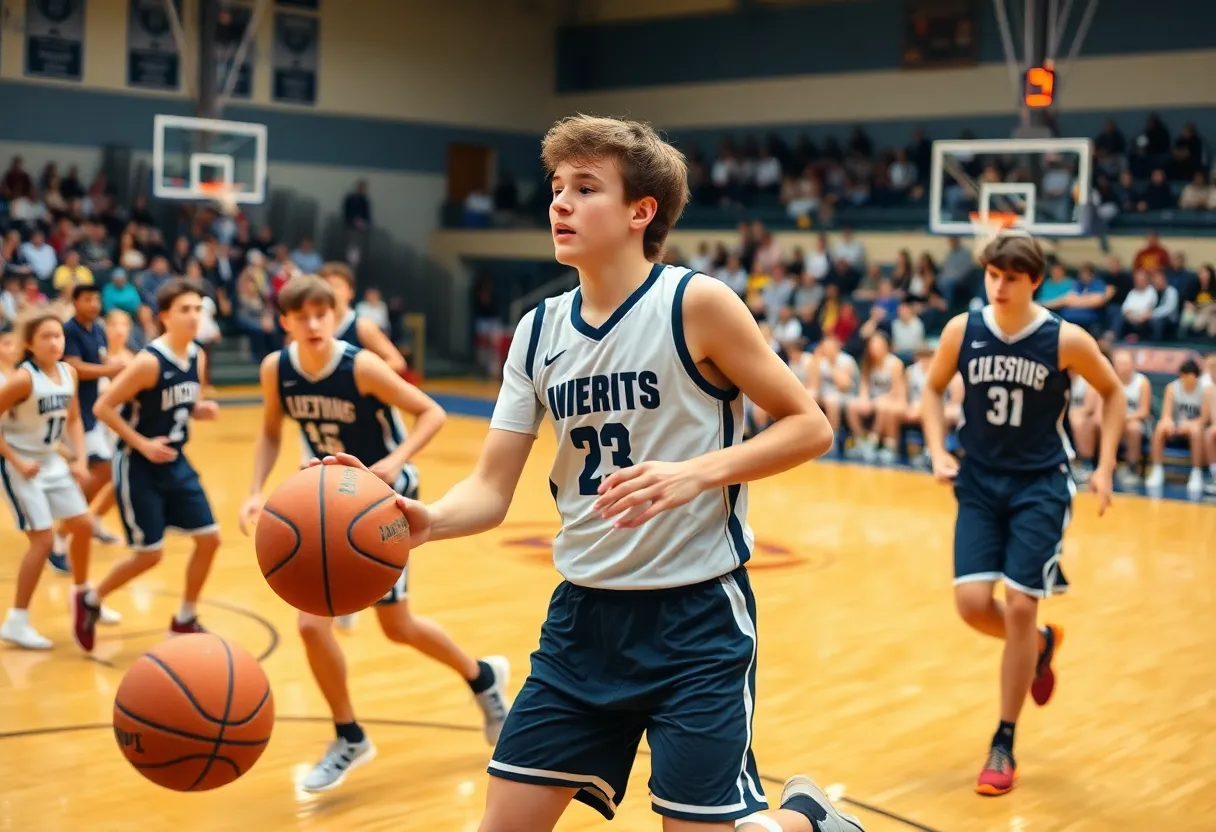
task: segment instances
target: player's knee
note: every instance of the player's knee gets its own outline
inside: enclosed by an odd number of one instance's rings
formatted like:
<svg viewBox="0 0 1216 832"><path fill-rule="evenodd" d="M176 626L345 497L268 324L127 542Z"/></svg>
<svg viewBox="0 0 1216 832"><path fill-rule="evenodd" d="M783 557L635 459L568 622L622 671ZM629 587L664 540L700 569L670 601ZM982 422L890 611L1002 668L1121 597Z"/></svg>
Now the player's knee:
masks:
<svg viewBox="0 0 1216 832"><path fill-rule="evenodd" d="M1006 594L1005 613L1006 625L1008 629L1015 629L1032 628L1036 626L1038 601L1034 597L1021 592L1011 590Z"/></svg>
<svg viewBox="0 0 1216 832"><path fill-rule="evenodd" d="M30 551L44 557L50 553L53 547L54 541L54 533L50 528L45 530L33 531L27 532Z"/></svg>
<svg viewBox="0 0 1216 832"><path fill-rule="evenodd" d="M990 584L977 582L960 584L955 587L955 598L956 608L963 621L973 626L987 618L990 614L993 607L993 601Z"/></svg>
<svg viewBox="0 0 1216 832"><path fill-rule="evenodd" d="M133 558L142 569L149 569L159 564L163 555L163 549L157 549L148 551L137 551L133 553Z"/></svg>
<svg viewBox="0 0 1216 832"><path fill-rule="evenodd" d="M85 514L71 518L64 522L64 531L69 536L83 535L90 538L93 532L92 527L91 515Z"/></svg>
<svg viewBox="0 0 1216 832"><path fill-rule="evenodd" d="M216 531L205 534L195 536L195 549L196 553L207 554L212 554L217 551L221 543L220 533Z"/></svg>
<svg viewBox="0 0 1216 832"><path fill-rule="evenodd" d="M414 645L417 639L418 631L417 624L411 615L405 614L386 619L382 619L381 624L382 630L386 638L392 642L408 646Z"/></svg>
<svg viewBox="0 0 1216 832"><path fill-rule="evenodd" d="M326 618L305 613L301 613L297 620L298 631L302 639L306 641L319 641L329 636L332 631L332 619Z"/></svg>

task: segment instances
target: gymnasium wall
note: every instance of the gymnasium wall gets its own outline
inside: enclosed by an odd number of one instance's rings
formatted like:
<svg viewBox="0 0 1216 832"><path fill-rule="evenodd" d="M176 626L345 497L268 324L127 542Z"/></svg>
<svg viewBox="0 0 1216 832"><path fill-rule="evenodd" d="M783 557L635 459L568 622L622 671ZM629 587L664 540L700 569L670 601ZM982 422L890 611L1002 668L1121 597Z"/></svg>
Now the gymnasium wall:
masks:
<svg viewBox="0 0 1216 832"><path fill-rule="evenodd" d="M269 5L258 27L251 95L226 109L224 117L268 124L271 186L289 188L318 200L322 213L319 224L340 211L342 198L360 176L371 176L375 221L407 245L425 250L427 235L436 224L445 188L446 145L462 140L494 147L500 168L527 180L538 170L536 137L551 108L554 65L551 20L521 4L479 0L320 0L318 62L315 106L275 104L270 90L275 8ZM103 144L127 145L150 155L153 116L158 113L194 114L183 82L177 92L151 92L127 86L127 0L87 0L82 81L49 81L25 76L25 35L13 25L0 32L0 93L6 117L0 120L0 159L20 153L31 168L51 159L81 164L87 174L96 168ZM195 0L186 0L183 18L192 45L197 15ZM493 15L494 26L466 26L463 17ZM18 12L25 3L9 3Z"/></svg>
<svg viewBox="0 0 1216 832"><path fill-rule="evenodd" d="M663 0L658 6L625 0L593 8L619 7L626 17L601 14L588 22L559 28L557 48L557 112L576 109L629 114L657 122L680 138L717 139L725 129L768 129L841 135L862 122L880 144L906 141L913 124L923 124L931 136L954 136L965 126L981 135L1008 136L1017 110L992 2L981 2L977 36L980 66L937 70L901 70L904 0L836 0L786 6L761 2L748 14L717 9L715 0ZM1141 0L1102 0L1077 61L1067 68L1061 91L1064 130L1070 134L1091 135L1109 113L1117 116L1125 132L1140 131L1146 111L1159 110L1172 127L1193 119L1207 135L1216 135L1216 88L1209 80L1216 69L1216 50L1210 32L1216 29L1216 5L1183 0L1157 0L1149 13ZM1076 3L1062 46L1067 49L1084 4ZM628 13L634 4L666 12L657 18ZM634 60L637 53L654 56L651 60ZM1015 28L1014 39L1021 48L1020 30Z"/></svg>

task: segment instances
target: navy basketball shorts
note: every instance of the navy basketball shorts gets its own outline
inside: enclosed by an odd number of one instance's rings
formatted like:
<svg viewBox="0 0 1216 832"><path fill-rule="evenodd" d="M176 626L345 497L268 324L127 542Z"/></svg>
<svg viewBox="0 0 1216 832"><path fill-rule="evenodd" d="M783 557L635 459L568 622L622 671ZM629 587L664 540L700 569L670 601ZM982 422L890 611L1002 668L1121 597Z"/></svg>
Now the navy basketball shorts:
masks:
<svg viewBox="0 0 1216 832"><path fill-rule="evenodd" d="M154 551L162 548L166 530L172 530L191 536L197 536L217 532L218 528L208 499L203 489L197 473L182 454L169 463L155 464L129 448L123 448L116 453L112 462L112 471L116 499L127 544L134 551Z"/></svg>
<svg viewBox="0 0 1216 832"><path fill-rule="evenodd" d="M745 568L692 586L649 591L594 590L562 582L554 592L528 679L514 702L489 765L490 775L519 782L579 789L574 797L611 819L624 799L627 784L643 733L651 750L650 794L653 810L661 815L701 822L735 820L768 807L751 748L756 666L756 607Z"/></svg>
<svg viewBox="0 0 1216 832"><path fill-rule="evenodd" d="M1021 473L993 471L964 458L953 487L958 505L954 544L954 583L1003 580L1008 587L1039 599L1067 591L1068 584L1061 567L1063 537L1070 519L1075 486L1066 465L1045 472Z"/></svg>

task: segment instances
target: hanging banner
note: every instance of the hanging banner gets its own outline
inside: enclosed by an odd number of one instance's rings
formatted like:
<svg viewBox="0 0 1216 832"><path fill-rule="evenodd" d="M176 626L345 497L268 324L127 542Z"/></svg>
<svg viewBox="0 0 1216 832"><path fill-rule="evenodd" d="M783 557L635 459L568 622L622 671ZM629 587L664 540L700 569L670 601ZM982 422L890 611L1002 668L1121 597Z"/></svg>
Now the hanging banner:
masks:
<svg viewBox="0 0 1216 832"><path fill-rule="evenodd" d="M252 7L234 3L225 9L221 8L216 29L217 78L222 87L227 82L228 75L252 18ZM248 99L252 97L253 79L253 69L256 52L256 35L246 51L230 96L235 99Z"/></svg>
<svg viewBox="0 0 1216 832"><path fill-rule="evenodd" d="M276 102L306 105L315 105L317 98L317 82L319 66L319 21L317 17L284 12L278 12L275 16L275 34L273 56L273 81L272 100Z"/></svg>
<svg viewBox="0 0 1216 832"><path fill-rule="evenodd" d="M165 0L129 0L129 12L127 34L127 84L132 87L161 90L178 90L180 83L180 59ZM172 0L180 19L182 8L182 0Z"/></svg>
<svg viewBox="0 0 1216 832"><path fill-rule="evenodd" d="M26 13L26 51L25 72L27 76L62 80L81 81L83 76L83 50L85 19L84 0L27 0Z"/></svg>

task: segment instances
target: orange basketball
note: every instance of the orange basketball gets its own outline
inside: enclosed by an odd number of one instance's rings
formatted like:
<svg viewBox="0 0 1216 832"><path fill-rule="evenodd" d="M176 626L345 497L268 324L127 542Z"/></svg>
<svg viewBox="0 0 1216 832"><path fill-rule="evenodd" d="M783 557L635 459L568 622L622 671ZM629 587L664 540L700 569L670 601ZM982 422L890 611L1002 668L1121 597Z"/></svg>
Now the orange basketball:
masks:
<svg viewBox="0 0 1216 832"><path fill-rule="evenodd" d="M275 717L273 695L261 665L247 651L212 634L192 634L169 639L145 654L126 672L115 697L113 720L115 738L126 759L148 780L174 791L205 791L228 784L249 771L262 754L271 736Z"/></svg>
<svg viewBox="0 0 1216 832"><path fill-rule="evenodd" d="M371 606L391 589L405 567L409 553L407 520L395 503L396 493L383 480L363 469L339 465L318 465L300 471L281 484L266 502L256 528L255 546L262 573L273 590L290 605L305 612L330 617L350 614Z"/></svg>

